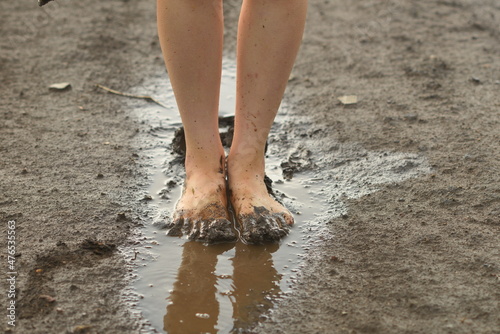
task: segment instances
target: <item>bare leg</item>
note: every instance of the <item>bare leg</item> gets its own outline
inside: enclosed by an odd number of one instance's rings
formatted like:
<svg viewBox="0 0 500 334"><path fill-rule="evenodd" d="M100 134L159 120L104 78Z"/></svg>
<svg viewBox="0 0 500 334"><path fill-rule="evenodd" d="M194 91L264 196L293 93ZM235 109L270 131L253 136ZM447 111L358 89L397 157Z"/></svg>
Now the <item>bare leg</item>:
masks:
<svg viewBox="0 0 500 334"><path fill-rule="evenodd" d="M307 0L244 0L240 17L238 35L237 76L237 95L234 140L228 158L228 179L232 203L240 226L242 239L249 243L259 243L269 241L277 241L287 233L289 225L293 225L293 218L290 212L268 195L264 182L265 170L265 158L264 153L266 140L280 104L303 34L307 5Z"/></svg>
<svg viewBox="0 0 500 334"><path fill-rule="evenodd" d="M157 0L158 31L163 54L184 127L186 140L186 177L183 193L177 204L170 227L169 235L177 235L188 234L191 239L208 242L232 241L236 238L228 218L224 163L224 152L218 132L218 108L222 61L223 23L222 0Z"/></svg>

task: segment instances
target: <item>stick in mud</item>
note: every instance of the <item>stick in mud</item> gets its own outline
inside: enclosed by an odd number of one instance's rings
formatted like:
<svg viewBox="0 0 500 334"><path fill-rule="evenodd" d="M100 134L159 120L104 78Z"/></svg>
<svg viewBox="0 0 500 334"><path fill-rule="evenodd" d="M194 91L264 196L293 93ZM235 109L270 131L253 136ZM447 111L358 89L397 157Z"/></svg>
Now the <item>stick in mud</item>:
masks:
<svg viewBox="0 0 500 334"><path fill-rule="evenodd" d="M142 99L155 103L165 108L169 108L167 106L154 98L150 96L141 95L137 95L126 93L120 92L102 85L98 84L95 86L104 90L113 94L114 94L127 97Z"/></svg>

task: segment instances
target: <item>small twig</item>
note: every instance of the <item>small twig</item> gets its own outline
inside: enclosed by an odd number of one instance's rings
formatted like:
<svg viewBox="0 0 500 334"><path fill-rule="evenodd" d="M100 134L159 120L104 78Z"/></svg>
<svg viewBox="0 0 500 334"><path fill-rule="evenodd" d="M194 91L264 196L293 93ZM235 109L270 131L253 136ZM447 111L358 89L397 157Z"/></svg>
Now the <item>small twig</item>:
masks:
<svg viewBox="0 0 500 334"><path fill-rule="evenodd" d="M110 93L122 96L133 98L143 99L147 101L155 103L163 107L169 109L166 105L161 102L150 96L142 95L137 95L126 93L120 92L104 86L99 84L96 84L96 86Z"/></svg>

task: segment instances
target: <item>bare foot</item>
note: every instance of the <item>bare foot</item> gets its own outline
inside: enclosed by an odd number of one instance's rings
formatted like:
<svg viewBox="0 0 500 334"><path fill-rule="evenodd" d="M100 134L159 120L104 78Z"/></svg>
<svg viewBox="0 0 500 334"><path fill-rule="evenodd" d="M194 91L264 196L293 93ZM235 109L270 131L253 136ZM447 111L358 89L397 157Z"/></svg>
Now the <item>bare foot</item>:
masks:
<svg viewBox="0 0 500 334"><path fill-rule="evenodd" d="M236 241L237 237L227 211L227 201L225 181L222 171L215 174L217 175L202 175L192 176L185 181L182 195L176 205L172 220L167 226L168 230L167 235L178 236L187 235L189 239L209 243L229 242Z"/></svg>
<svg viewBox="0 0 500 334"><path fill-rule="evenodd" d="M231 201L240 229L242 241L253 244L258 244L268 242L276 242L289 233L289 228L294 222L293 216L286 208L269 195L264 182L263 162L257 163L249 162L247 158L240 159L231 157L228 158L228 182L231 195Z"/></svg>

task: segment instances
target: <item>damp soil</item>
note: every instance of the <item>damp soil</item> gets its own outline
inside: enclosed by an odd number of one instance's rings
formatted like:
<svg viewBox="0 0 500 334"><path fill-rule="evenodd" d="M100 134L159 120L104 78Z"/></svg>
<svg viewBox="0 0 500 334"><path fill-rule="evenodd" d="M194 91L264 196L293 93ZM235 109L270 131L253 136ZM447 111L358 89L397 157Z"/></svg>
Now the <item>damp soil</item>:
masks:
<svg viewBox="0 0 500 334"><path fill-rule="evenodd" d="M291 77L285 99L286 105L268 141L268 175L298 222L281 244L249 249L238 243L208 248L202 244L169 237L153 224L159 210L174 204L182 179L181 163L163 164L177 159L170 146L172 134L181 126L155 106L164 119L158 127L137 115L137 109L152 107L148 102L112 95L94 86L100 84L124 92L151 94L168 102L170 91L156 93L150 83L166 76L156 35L154 4L149 1L52 1L40 10L35 0L0 1L0 174L0 218L4 227L2 242L6 250L8 221L16 221L16 327L1 323L7 333L146 333L157 327L156 315L174 324L193 314L198 321L251 333L499 333L500 267L498 236L500 228L500 112L500 8L496 0L348 1L310 2L304 42ZM227 60L234 54L239 1L225 1ZM184 287L190 280L196 280L207 299L200 305L176 303L195 292ZM141 299L137 283L155 292L162 304L148 312L156 300L145 293ZM358 103L344 106L337 97L356 94ZM49 84L69 82L72 87L63 91L48 90ZM267 271L255 283L252 287L247 278L259 270ZM155 148L163 155L158 166L149 153ZM151 189L159 178L162 186L164 199ZM158 252L172 242L175 253ZM217 319L202 306L219 309ZM159 278L151 282L139 283L141 277ZM234 305L250 305L250 313ZM6 251L1 256L8 273ZM159 141L139 142L153 136ZM279 254L294 248L290 256ZM203 258L203 266L193 264Z"/></svg>
<svg viewBox="0 0 500 334"><path fill-rule="evenodd" d="M146 157L144 166L151 178L151 185L144 197L148 199L148 215L145 220L150 222L141 232L148 242L146 246L133 249L142 266L135 272L137 278L133 283L133 291L139 298L138 308L146 319L147 330L172 333L215 333L244 332L254 327L256 323L265 319L266 313L290 288L302 263L302 258L313 240L319 239L321 226L314 219L328 207L326 201L309 193L303 182L310 179L310 173L285 185L278 162L284 155L277 156L267 165L268 173L265 181L271 194L279 201L287 203L297 216L297 228L279 244L275 242L258 245L248 245L241 241L212 245L191 241L189 235L178 236L177 229L170 223L175 204L180 195L184 174L182 168L185 149L183 131L170 86L165 77L152 78L133 90L146 90L156 94L168 92L162 102L168 110L160 110L154 106L135 105L138 117L148 124L151 130L137 137L137 142ZM227 151L230 147L234 122L232 112L234 108L235 72L234 61L224 59L222 82L220 112L220 135ZM234 231L238 234L234 215L230 209ZM283 122L280 117L276 124Z"/></svg>
<svg viewBox="0 0 500 334"><path fill-rule="evenodd" d="M345 200L362 196L378 190L378 184L400 182L404 179L421 176L431 171L425 158L415 154L368 151L350 144L337 144L339 152L334 158L348 160L348 164L334 168L330 164L315 158L311 150L316 147L315 155L325 155L333 143L329 141L302 138L299 146L292 144L291 139L277 138L288 128L294 128L298 137L308 128L303 117L293 117L287 104L282 104L270 134L266 152L267 164L265 182L271 195L290 209L295 216L296 226L279 235L268 235L267 220L257 220L251 231L238 228L239 223L233 212L232 223L240 240L232 245L216 246L195 246L191 240L193 235L182 232L182 227L172 223L175 201L179 198L183 180L183 159L185 152L185 139L171 88L166 78L160 76L146 81L140 86L131 89L138 94L143 90L166 96L161 102L166 110L160 110L157 106L131 103L129 107L137 112L137 117L150 127L150 131L136 137L136 143L145 156L143 167L152 176L149 192L143 196L149 203L149 212L145 219L146 227L142 232L149 245L134 249L134 257L139 254L142 267L136 272L137 280L133 282L134 292L141 299L137 307L145 317L151 331L166 331L170 333L184 333L247 332L266 319L266 313L290 291L304 263L303 258L317 243L332 237L325 226L328 221L347 212ZM225 58L223 65L219 126L219 131L226 150L230 150L234 121L233 111L235 103L235 62ZM248 245L249 232L253 233L251 240L256 244L277 244L269 247ZM256 208L256 214L268 217L265 208ZM205 284L208 277L213 277L209 284ZM168 237L183 236L177 240ZM199 272L198 265L206 268ZM201 252L198 260L195 252ZM326 182L335 178L335 182ZM285 150L281 147L292 147Z"/></svg>

